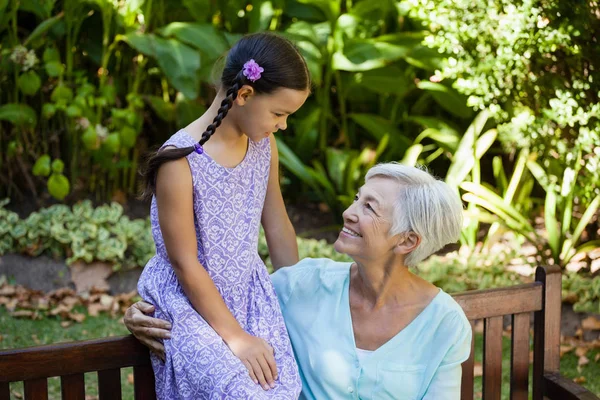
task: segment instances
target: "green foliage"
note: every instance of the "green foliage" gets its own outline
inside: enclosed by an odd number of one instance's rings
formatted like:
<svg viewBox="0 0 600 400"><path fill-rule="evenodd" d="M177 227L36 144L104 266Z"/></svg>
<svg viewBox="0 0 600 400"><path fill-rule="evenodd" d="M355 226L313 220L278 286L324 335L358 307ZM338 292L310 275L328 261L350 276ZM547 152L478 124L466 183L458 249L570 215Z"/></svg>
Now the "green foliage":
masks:
<svg viewBox="0 0 600 400"><path fill-rule="evenodd" d="M586 205L599 193L600 178L596 172L600 159L600 84L592 73L600 67L600 56L596 48L600 26L598 2L582 2L572 3L555 0L529 0L517 3L506 0L447 1L405 0L409 15L422 21L431 32L425 41L431 46L445 53L448 57L436 74L439 81L451 80L458 91L468 96L468 106L480 109L489 109L499 122L499 137L507 149L524 148L538 154L542 167L559 179L566 168L573 168L572 147L581 151L585 165L575 187L575 196Z"/></svg>
<svg viewBox="0 0 600 400"><path fill-rule="evenodd" d="M77 261L83 261L89 263L93 261L105 261L113 264L115 268L131 268L144 266L154 253L154 249L149 220L145 219L131 220L123 214L122 208L117 202L93 208L90 201L83 201L71 207L63 205L55 205L30 214L26 219L19 219L18 215L6 209L7 200L0 202L0 254L11 252L35 256L46 254L56 258L65 258L68 264Z"/></svg>

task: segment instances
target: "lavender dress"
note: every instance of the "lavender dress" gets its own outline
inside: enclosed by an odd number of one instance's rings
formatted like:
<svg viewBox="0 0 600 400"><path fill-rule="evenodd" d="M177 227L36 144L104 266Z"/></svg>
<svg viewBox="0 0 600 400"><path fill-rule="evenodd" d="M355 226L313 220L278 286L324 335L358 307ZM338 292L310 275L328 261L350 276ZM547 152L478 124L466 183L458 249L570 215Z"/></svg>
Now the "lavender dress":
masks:
<svg viewBox="0 0 600 400"><path fill-rule="evenodd" d="M157 253L147 264L138 283L138 291L142 298L156 306L155 317L167 320L172 324L172 338L164 341L166 353L166 364L152 354L152 363L156 379L156 390L158 399L297 399L301 389L301 382L277 298L268 273L257 251L258 232L267 188L271 156L269 138L256 143L251 140L244 160L234 168L226 168L218 164L206 154L191 153L187 158L192 173L194 218L198 249L198 260L207 270L229 309L245 331L266 341L273 347L278 371L278 378L274 389L266 391L252 381L245 367L217 334L193 307L183 291L168 258L158 221L156 199L152 199L151 212L152 229ZM192 146L196 141L181 129L164 144L179 147Z"/></svg>

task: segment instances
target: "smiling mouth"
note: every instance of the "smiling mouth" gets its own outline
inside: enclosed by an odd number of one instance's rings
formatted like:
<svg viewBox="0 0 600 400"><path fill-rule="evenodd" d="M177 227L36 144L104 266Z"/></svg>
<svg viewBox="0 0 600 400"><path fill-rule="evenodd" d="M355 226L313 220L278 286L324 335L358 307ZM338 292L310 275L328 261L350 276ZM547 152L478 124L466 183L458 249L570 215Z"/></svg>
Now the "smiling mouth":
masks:
<svg viewBox="0 0 600 400"><path fill-rule="evenodd" d="M342 232L346 233L346 234L351 236L354 237L362 237L361 235L354 231L348 228L344 227L343 226Z"/></svg>

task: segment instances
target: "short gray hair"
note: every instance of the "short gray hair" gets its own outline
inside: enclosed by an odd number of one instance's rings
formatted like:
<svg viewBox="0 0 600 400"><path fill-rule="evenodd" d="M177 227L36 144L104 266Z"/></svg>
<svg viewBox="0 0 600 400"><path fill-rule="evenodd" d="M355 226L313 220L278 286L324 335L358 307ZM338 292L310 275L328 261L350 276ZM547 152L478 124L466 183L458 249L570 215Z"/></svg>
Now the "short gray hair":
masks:
<svg viewBox="0 0 600 400"><path fill-rule="evenodd" d="M463 215L462 216L463 207L459 194L447 184L433 176L422 166L414 167L392 162L375 165L366 174L365 181L375 177L382 177L392 179L398 182L401 186L398 197L394 203L394 219L391 230L391 235L413 231L421 237L421 242L417 248L406 256L405 265L409 267L414 266L449 243L453 243L459 240L462 227Z"/></svg>

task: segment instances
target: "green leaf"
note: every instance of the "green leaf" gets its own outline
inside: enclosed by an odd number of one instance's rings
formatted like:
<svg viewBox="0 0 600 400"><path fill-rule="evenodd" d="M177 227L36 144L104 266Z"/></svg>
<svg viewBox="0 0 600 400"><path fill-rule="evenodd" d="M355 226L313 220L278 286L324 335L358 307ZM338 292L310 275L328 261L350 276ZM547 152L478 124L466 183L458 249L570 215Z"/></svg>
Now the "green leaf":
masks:
<svg viewBox="0 0 600 400"><path fill-rule="evenodd" d="M135 145L137 137L137 132L132 128L128 126L126 126L121 129L120 134L121 144L123 148L127 149L131 148Z"/></svg>
<svg viewBox="0 0 600 400"><path fill-rule="evenodd" d="M230 47L223 33L211 24L188 23L180 22L174 22L158 30L160 34L165 37L173 37L186 44L200 50L210 60L216 59L226 53Z"/></svg>
<svg viewBox="0 0 600 400"><path fill-rule="evenodd" d="M600 205L600 195L594 198L587 208L583 214L571 236L571 239L574 244L578 243L581 235L591 220L595 215Z"/></svg>
<svg viewBox="0 0 600 400"><path fill-rule="evenodd" d="M466 98L455 90L439 83L438 83L423 80L417 83L417 87L430 93L434 99L438 104L449 112L461 118L470 118L473 114L473 110L466 105Z"/></svg>
<svg viewBox="0 0 600 400"><path fill-rule="evenodd" d="M384 94L393 94L402 97L408 93L414 86L414 85L406 76L403 70L395 66L386 67L364 72L355 73L353 76L355 82L365 88L374 92Z"/></svg>
<svg viewBox="0 0 600 400"><path fill-rule="evenodd" d="M175 119L175 105L172 103L164 101L163 98L156 96L146 96L144 99L148 102L152 109L156 112L157 116L166 122L173 122Z"/></svg>
<svg viewBox="0 0 600 400"><path fill-rule="evenodd" d="M188 10L193 17L195 19L200 22L205 22L210 19L211 15L210 14L210 0L183 0L182 3Z"/></svg>
<svg viewBox="0 0 600 400"><path fill-rule="evenodd" d="M63 200L69 194L70 190L70 185L69 181L65 176L61 174L53 173L48 180L47 186L50 194L55 198L59 200Z"/></svg>
<svg viewBox="0 0 600 400"><path fill-rule="evenodd" d="M40 89L41 85L41 78L33 71L27 71L19 76L18 82L18 86L22 93L28 96L34 95Z"/></svg>
<svg viewBox="0 0 600 400"><path fill-rule="evenodd" d="M46 63L54 61L55 62L60 62L60 54L56 47L50 46L52 47L46 47L45 51L44 49L42 60Z"/></svg>
<svg viewBox="0 0 600 400"><path fill-rule="evenodd" d="M295 0L299 3L309 5L319 9L326 17L330 22L336 21L340 14L340 1L322 0Z"/></svg>
<svg viewBox="0 0 600 400"><path fill-rule="evenodd" d="M85 131L82 136L82 141L84 145L85 148L89 150L97 150L100 146L100 142L95 129L93 126L89 126Z"/></svg>
<svg viewBox="0 0 600 400"><path fill-rule="evenodd" d="M257 32L266 30L270 27L271 22L275 15L275 11L272 0L258 0L252 2L253 8L248 14L249 24L249 33Z"/></svg>
<svg viewBox="0 0 600 400"><path fill-rule="evenodd" d="M120 149L121 145L120 141L120 137L118 133L110 133L106 138L104 142L103 143L103 148L104 148L111 154L116 154Z"/></svg>
<svg viewBox="0 0 600 400"><path fill-rule="evenodd" d="M513 205L504 204L503 199L490 190L479 184L471 182L463 182L460 186L460 188L468 192L478 199L477 204L482 206L504 219L505 224L507 219L513 220L518 227L520 232L536 233L528 219L512 206Z"/></svg>
<svg viewBox="0 0 600 400"><path fill-rule="evenodd" d="M377 115L367 114L352 113L347 115L354 121L370 133L373 137L379 141L386 135L389 135L394 150L399 151L401 155L412 144L411 140L402 134L391 121Z"/></svg>
<svg viewBox="0 0 600 400"><path fill-rule="evenodd" d="M197 76L197 72L200 67L200 56L198 51L174 39L164 39L151 34L146 35L140 33L134 32L124 36L124 40L134 48L140 52L150 57L155 58L161 69L172 85L181 92L188 98L193 99L197 98L197 92L199 84L199 80Z"/></svg>
<svg viewBox="0 0 600 400"><path fill-rule="evenodd" d="M35 111L29 106L25 104L21 104L11 103L0 106L0 120L8 121L18 127L27 127L34 128L37 123L37 116Z"/></svg>
<svg viewBox="0 0 600 400"><path fill-rule="evenodd" d="M353 40L349 39L345 41L343 51L338 51L333 54L332 65L333 69L353 72L360 71L367 71L383 67L407 55L410 49L406 47L389 43L375 39L359 39Z"/></svg>
<svg viewBox="0 0 600 400"><path fill-rule="evenodd" d="M426 46L419 45L414 47L412 51L405 57L406 62L418 68L423 69L430 71L441 70L443 66L444 57L436 50Z"/></svg>
<svg viewBox="0 0 600 400"><path fill-rule="evenodd" d="M331 147L326 149L327 172L336 187L338 192L340 192L344 186L344 177L346 168L351 158L356 156L355 152L351 151L345 151Z"/></svg>
<svg viewBox="0 0 600 400"><path fill-rule="evenodd" d="M51 171L51 159L49 155L45 154L37 159L32 169L33 176L38 176L45 177L49 176Z"/></svg>
<svg viewBox="0 0 600 400"><path fill-rule="evenodd" d="M54 26L58 22L63 18L65 12L60 12L59 14L53 17L47 19L38 25L34 30L27 38L22 45L27 46L31 42L35 41L38 38L44 34Z"/></svg>
<svg viewBox="0 0 600 400"><path fill-rule="evenodd" d="M457 150L453 157L452 163L447 173L446 182L453 187L457 187L462 182L463 182L475 165L475 152L476 142L488 118L488 112L485 110L478 114L465 133L460 142ZM491 137L486 137L484 144L488 144Z"/></svg>
<svg viewBox="0 0 600 400"><path fill-rule="evenodd" d="M553 255L554 259L558 261L560 249L559 250L561 236L559 230L556 215L557 196L555 190L555 185L551 185L548 192L546 194L544 212L545 225L548 236L548 243Z"/></svg>
<svg viewBox="0 0 600 400"><path fill-rule="evenodd" d="M59 174L63 174L62 173L64 169L64 165L63 161L59 159L55 159L52 163L51 166L53 173Z"/></svg>
<svg viewBox="0 0 600 400"><path fill-rule="evenodd" d="M55 0L19 0L19 10L25 11L33 13L42 19L46 19L50 17L52 10L54 6Z"/></svg>
<svg viewBox="0 0 600 400"><path fill-rule="evenodd" d="M414 166L416 165L423 150L423 146L420 144L414 144L406 151L404 156L401 162L402 164L410 166Z"/></svg>
<svg viewBox="0 0 600 400"><path fill-rule="evenodd" d="M51 77L57 77L61 76L64 72L65 68L63 64L59 61L49 61L44 64L45 69L47 74Z"/></svg>

